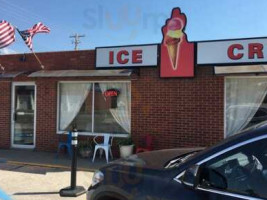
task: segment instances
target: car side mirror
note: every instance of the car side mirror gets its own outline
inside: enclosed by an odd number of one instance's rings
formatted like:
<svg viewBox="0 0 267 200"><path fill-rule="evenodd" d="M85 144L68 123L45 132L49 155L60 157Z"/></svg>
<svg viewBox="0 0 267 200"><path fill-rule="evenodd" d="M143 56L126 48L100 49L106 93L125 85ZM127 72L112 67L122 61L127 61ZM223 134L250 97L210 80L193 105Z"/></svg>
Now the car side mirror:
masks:
<svg viewBox="0 0 267 200"><path fill-rule="evenodd" d="M211 169L209 172L209 181L207 182L209 187L214 187L220 189L227 189L227 185L228 186L226 178L221 174L215 170Z"/></svg>
<svg viewBox="0 0 267 200"><path fill-rule="evenodd" d="M191 167L186 170L181 181L183 185L187 186L185 187L195 188L197 184L197 178L199 167L198 165L195 165Z"/></svg>

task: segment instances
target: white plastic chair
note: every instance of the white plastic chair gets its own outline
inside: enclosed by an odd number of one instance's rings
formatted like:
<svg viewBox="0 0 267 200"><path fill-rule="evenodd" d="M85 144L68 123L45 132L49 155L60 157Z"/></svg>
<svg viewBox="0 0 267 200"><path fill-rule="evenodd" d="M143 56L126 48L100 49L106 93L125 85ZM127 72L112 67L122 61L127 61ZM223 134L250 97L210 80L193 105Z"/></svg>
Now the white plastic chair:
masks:
<svg viewBox="0 0 267 200"><path fill-rule="evenodd" d="M93 139L96 145L95 146L94 154L93 157L92 162L94 162L96 154L98 149L100 150L100 157L101 159L102 155L104 149L105 153L107 164L109 161L109 152L111 156L112 159L113 157L111 149L112 144L113 140L113 137L110 136L110 134L104 134L100 136L95 136ZM99 137L104 137L104 142L100 144L98 142L97 144L96 138Z"/></svg>

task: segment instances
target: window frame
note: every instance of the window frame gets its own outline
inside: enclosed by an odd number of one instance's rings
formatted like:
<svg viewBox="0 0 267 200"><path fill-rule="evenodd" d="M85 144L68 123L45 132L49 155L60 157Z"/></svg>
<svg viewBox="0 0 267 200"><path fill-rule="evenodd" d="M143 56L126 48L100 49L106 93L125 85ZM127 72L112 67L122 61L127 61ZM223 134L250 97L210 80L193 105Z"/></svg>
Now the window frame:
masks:
<svg viewBox="0 0 267 200"><path fill-rule="evenodd" d="M95 96L95 84L98 83L126 83L130 84L130 89L129 93L130 97L130 116L131 114L131 110L132 94L131 96L132 85L130 80L120 80L116 81L58 81L57 86L57 116L56 133L59 134L67 134L66 131L63 131L59 130L60 109L60 84L69 83L91 83L92 85L93 94L92 101L92 132L79 132L79 135L86 136L104 136L105 134L109 134L113 137L127 137L131 136L131 121L130 124L130 133L126 134L117 134L105 132L106 133L98 133L94 132L94 122Z"/></svg>

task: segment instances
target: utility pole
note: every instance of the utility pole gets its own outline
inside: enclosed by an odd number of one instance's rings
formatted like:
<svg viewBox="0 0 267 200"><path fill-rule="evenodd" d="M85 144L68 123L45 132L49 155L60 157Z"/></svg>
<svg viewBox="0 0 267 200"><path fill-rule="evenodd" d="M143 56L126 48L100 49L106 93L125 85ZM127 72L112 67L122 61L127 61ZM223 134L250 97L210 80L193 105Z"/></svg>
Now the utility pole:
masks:
<svg viewBox="0 0 267 200"><path fill-rule="evenodd" d="M78 50L78 45L81 43L80 40L81 37L85 37L85 35L79 35L76 33L75 35L71 35L70 38L74 38L74 42L73 40L72 43L75 44L75 48L73 49Z"/></svg>

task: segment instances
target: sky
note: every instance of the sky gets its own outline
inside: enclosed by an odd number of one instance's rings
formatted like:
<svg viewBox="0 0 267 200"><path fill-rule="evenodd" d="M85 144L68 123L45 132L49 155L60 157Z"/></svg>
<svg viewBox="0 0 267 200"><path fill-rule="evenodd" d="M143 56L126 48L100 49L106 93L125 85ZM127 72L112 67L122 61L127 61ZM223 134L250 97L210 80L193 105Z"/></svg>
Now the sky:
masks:
<svg viewBox="0 0 267 200"><path fill-rule="evenodd" d="M42 22L52 30L49 34L37 34L33 40L33 47L35 52L62 51L74 50L74 44L69 36L77 33L85 36L79 45L79 50L92 49L96 47L129 45L136 44L143 44L160 43L162 39L161 27L165 24L166 19L170 17L171 12L174 7L180 7L182 12L187 15L187 24L186 31L189 41L194 41L258 37L267 37L267 0L47 0L43 1L29 0L0 0L0 20L6 20L21 30L28 29L38 22ZM0 54L27 53L30 51L16 32L16 42L11 45L7 48L0 50Z"/></svg>

